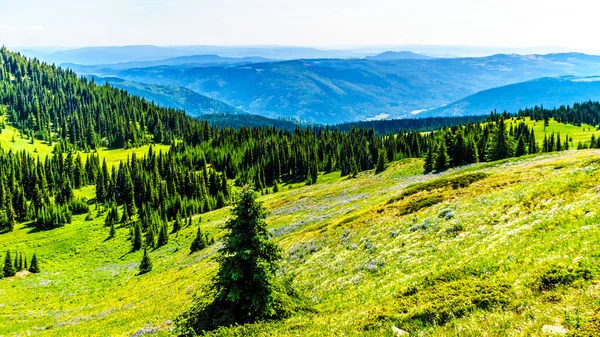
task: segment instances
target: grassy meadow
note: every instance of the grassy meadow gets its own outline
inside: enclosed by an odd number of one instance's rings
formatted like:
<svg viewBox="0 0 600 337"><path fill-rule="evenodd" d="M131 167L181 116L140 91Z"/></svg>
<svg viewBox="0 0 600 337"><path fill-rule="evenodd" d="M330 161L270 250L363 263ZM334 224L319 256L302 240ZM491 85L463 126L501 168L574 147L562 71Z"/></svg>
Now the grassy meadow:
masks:
<svg viewBox="0 0 600 337"><path fill-rule="evenodd" d="M560 325L576 336L582 336L600 322L600 272L600 150L582 150L537 155L452 169L444 173L423 175L421 159L408 159L392 163L384 173L364 172L353 178L340 178L338 172L320 176L317 185L283 185L280 192L259 197L271 214L267 220L276 242L283 248L285 259L283 266L311 308L283 320L228 328L213 332L209 336L393 336L392 325L403 329L415 336L544 336L543 325ZM85 221L85 215L75 216L72 224L42 233L20 223L14 232L0 235L0 258L7 249L38 255L43 272L0 280L0 336L128 336L135 335L167 336L175 334L173 321L191 302L193 294L201 297L217 268L212 258L219 244L220 228L230 215L226 208L194 217L194 225L170 236L168 244L149 253L155 268L144 276L136 276L142 252L131 252L129 228L119 227L115 238L108 239L109 229L104 226L105 210L92 205L93 220ZM194 254L188 252L199 220L204 231L216 237L217 244ZM588 141L595 129L577 128L552 122L548 128L574 138ZM133 150L106 150L100 151L112 164L124 159ZM2 130L1 147L28 146L23 143L12 143L6 130ZM536 138L543 141L543 122L536 123ZM95 195L93 186L75 192L88 197ZM41 154L44 144L34 144Z"/></svg>

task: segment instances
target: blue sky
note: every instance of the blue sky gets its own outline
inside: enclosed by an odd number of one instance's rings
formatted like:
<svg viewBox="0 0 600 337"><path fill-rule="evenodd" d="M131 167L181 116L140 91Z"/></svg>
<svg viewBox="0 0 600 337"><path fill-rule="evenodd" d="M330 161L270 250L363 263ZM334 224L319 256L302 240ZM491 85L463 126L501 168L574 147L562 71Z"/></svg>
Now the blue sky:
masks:
<svg viewBox="0 0 600 337"><path fill-rule="evenodd" d="M0 0L0 44L17 47L36 46L70 46L153 44L158 45L296 45L326 47L340 47L374 45L401 45L406 44L494 46L516 47L555 46L589 50L600 49L596 16L600 7L594 0L452 0L196 0Z"/></svg>

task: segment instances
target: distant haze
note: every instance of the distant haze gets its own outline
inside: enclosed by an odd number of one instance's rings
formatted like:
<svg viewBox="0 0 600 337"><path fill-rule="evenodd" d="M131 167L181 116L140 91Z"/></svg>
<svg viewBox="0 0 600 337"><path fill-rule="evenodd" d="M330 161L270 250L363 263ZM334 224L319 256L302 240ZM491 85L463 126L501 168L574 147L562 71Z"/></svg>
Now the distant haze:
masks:
<svg viewBox="0 0 600 337"><path fill-rule="evenodd" d="M0 12L5 14L0 19L0 43L9 47L62 46L68 47L148 44L168 46L177 45L280 45L313 46L338 49L360 46L383 46L374 49L381 51L387 46L414 45L500 46L507 51L525 47L550 46L549 51L560 51L564 50L594 52L600 49L600 41L593 36L597 30L597 17L600 7L598 2L587 0L558 1L554 0L420 0L223 0L107 0L101 1L47 0L2 0L0 4ZM415 46L411 51L427 53Z"/></svg>

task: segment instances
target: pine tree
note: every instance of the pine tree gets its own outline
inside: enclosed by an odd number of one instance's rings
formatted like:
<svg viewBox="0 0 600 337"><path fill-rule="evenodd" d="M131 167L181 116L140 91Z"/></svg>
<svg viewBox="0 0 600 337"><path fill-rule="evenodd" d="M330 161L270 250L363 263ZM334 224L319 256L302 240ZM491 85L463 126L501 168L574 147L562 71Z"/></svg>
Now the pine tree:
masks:
<svg viewBox="0 0 600 337"><path fill-rule="evenodd" d="M529 146L528 148L529 154L536 154L538 151L537 142L536 144L535 135L533 130L532 128L531 133L529 139Z"/></svg>
<svg viewBox="0 0 600 337"><path fill-rule="evenodd" d="M449 157L447 151L446 145L444 140L442 139L439 144L436 156L435 164L434 168L436 172L441 172L447 170L449 167Z"/></svg>
<svg viewBox="0 0 600 337"><path fill-rule="evenodd" d="M511 138L506 129L505 123L503 118L500 118L496 124L494 133L492 136L488 150L486 159L489 161L494 161L503 159L511 157L514 149L511 142L512 136Z"/></svg>
<svg viewBox="0 0 600 337"><path fill-rule="evenodd" d="M221 325L242 324L262 319L277 318L284 316L290 312L287 303L282 300L293 294L289 290L284 294L284 288L276 286L278 282L276 273L279 269L279 263L282 258L280 248L269 239L271 234L268 230L265 222L266 212L262 205L256 201L256 193L247 187L241 193L239 200L232 209L233 218L228 221L225 226L226 232L224 246L219 250L220 254L217 260L220 265L215 280L214 288L217 292L214 301L209 305L205 307L200 306L199 312L194 310L188 314L187 325L197 331L214 329Z"/></svg>
<svg viewBox="0 0 600 337"><path fill-rule="evenodd" d="M139 275L141 275L150 272L152 269L152 263L149 256L147 252L147 250L145 247L144 252L141 262L139 266Z"/></svg>
<svg viewBox="0 0 600 337"><path fill-rule="evenodd" d="M518 141L517 146L515 152L515 156L518 157L525 155L526 151L525 150L525 146L524 142L523 137L520 137Z"/></svg>
<svg viewBox="0 0 600 337"><path fill-rule="evenodd" d="M191 253L201 250L207 247L206 237L202 234L201 228L199 225L198 228L197 234L192 243L190 247Z"/></svg>
<svg viewBox="0 0 600 337"><path fill-rule="evenodd" d="M139 221L138 221L134 223L134 230L132 240L132 247L133 251L136 251L142 248L142 243L143 245L142 238L142 230L141 225Z"/></svg>
<svg viewBox="0 0 600 337"><path fill-rule="evenodd" d="M126 203L123 207L123 213L121 219L121 223L125 224L130 221L130 217L127 205Z"/></svg>
<svg viewBox="0 0 600 337"><path fill-rule="evenodd" d="M384 171L386 169L387 163L387 155L385 150L381 149L378 151L378 155L376 169L376 173L380 173Z"/></svg>
<svg viewBox="0 0 600 337"><path fill-rule="evenodd" d="M109 238L114 238L116 236L116 232L115 225L114 223L111 223L110 228L109 234Z"/></svg>
<svg viewBox="0 0 600 337"><path fill-rule="evenodd" d="M427 154L425 159L424 168L424 173L428 173L432 172L434 168L435 158L434 152L433 145L431 142L428 147Z"/></svg>
<svg viewBox="0 0 600 337"><path fill-rule="evenodd" d="M179 212L176 216L175 220L173 224L172 234L173 233L178 233L181 229L182 225L181 224L181 220L179 214Z"/></svg>
<svg viewBox="0 0 600 337"><path fill-rule="evenodd" d="M38 273L40 272L40 268L39 268L37 255L34 253L32 257L31 262L29 267L29 271L32 273Z"/></svg>
<svg viewBox="0 0 600 337"><path fill-rule="evenodd" d="M16 274L15 268L12 260L9 251L6 252L4 267L3 269L4 277L8 277L13 276Z"/></svg>
<svg viewBox="0 0 600 337"><path fill-rule="evenodd" d="M167 224L165 223L160 226L158 238L157 242L157 246L160 247L165 245L168 244L168 239L169 239L168 235L168 231Z"/></svg>

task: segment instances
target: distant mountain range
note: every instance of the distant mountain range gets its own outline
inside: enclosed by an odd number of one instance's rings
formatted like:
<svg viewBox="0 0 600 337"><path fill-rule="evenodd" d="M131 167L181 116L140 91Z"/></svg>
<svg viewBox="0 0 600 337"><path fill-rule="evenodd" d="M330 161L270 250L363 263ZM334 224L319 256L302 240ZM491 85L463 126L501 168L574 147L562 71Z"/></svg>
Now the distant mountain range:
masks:
<svg viewBox="0 0 600 337"><path fill-rule="evenodd" d="M151 61L133 61L110 64L88 65L83 65L72 63L64 63L60 65L69 68L77 72L81 73L101 75L104 73L110 74L117 70L122 70L139 68L160 67L165 67L176 66L180 68L187 68L217 66L240 65L256 63L271 62L276 60L259 57L249 57L237 58L223 57L216 55L190 55Z"/></svg>
<svg viewBox="0 0 600 337"><path fill-rule="evenodd" d="M497 55L479 58L373 60L369 59L320 59L283 61L221 66L192 67L177 65L127 69L103 68L101 76L113 76L131 81L166 86L186 88L249 113L275 118L291 118L309 122L329 124L379 118L399 118L412 116L419 112L440 107L487 89L513 84L543 77L576 76L586 76L600 74L600 57L581 54L564 54L534 55Z"/></svg>
<svg viewBox="0 0 600 337"><path fill-rule="evenodd" d="M34 49L30 48L20 50L29 57L36 57L46 62L57 64L69 63L85 65L109 64L139 61L153 61L184 56L203 55L217 55L230 58L242 58L250 56L272 59L284 60L322 58L359 58L380 53L380 49L373 50L367 49L322 49L306 47L274 46L170 46L166 47L147 45L129 46L86 47L82 48L57 50L45 48Z"/></svg>
<svg viewBox="0 0 600 337"><path fill-rule="evenodd" d="M169 107L186 111L190 116L197 116L205 114L212 114L216 113L233 114L243 113L244 112L229 105L197 93L191 90L180 87L170 87L132 82L117 78L106 78L91 76L97 84L103 84L107 82L113 87L125 90L130 94L142 97L149 101L151 101L160 106Z"/></svg>
<svg viewBox="0 0 600 337"><path fill-rule="evenodd" d="M408 51L395 52L393 51L387 51L380 54L373 56L367 56L366 59L383 61L390 60L415 59L432 59L433 57L428 56L415 53Z"/></svg>
<svg viewBox="0 0 600 337"><path fill-rule="evenodd" d="M501 112L506 111L514 113L524 108L538 106L543 106L547 108L551 108L592 100L600 100L600 77L569 77L543 78L482 91L445 106L416 115L420 117L443 117L454 116L485 115L494 110Z"/></svg>

